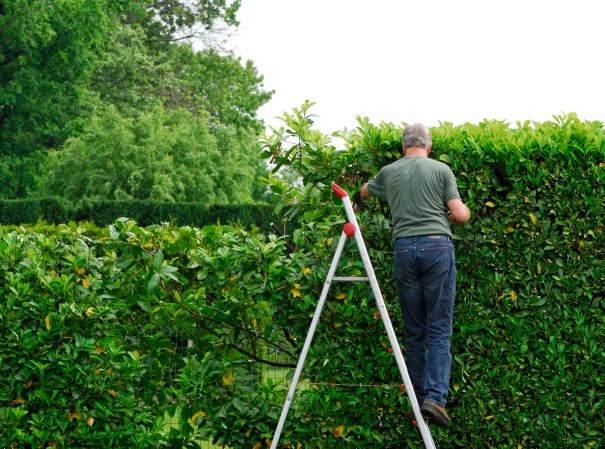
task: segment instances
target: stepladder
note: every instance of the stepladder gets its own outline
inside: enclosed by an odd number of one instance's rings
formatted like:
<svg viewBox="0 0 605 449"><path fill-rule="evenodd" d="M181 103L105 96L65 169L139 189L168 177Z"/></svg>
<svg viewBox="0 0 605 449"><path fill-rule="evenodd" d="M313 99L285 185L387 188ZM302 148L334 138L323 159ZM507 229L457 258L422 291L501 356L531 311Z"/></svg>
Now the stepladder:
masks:
<svg viewBox="0 0 605 449"><path fill-rule="evenodd" d="M422 415L399 343L384 300L351 202L347 193L335 183L332 183L332 190L342 201L347 219L341 234L316 307L311 323L292 378L276 429L271 442L271 449L277 449L283 428L287 418L288 412L295 398L296 390L319 320L331 286L333 282L369 282L378 309L378 313L384 325L390 346L390 350L393 354L414 414L415 420L420 431L424 445L426 449L436 449L430 430ZM348 239L355 240L364 268L366 276L336 276L338 265L346 243Z"/></svg>

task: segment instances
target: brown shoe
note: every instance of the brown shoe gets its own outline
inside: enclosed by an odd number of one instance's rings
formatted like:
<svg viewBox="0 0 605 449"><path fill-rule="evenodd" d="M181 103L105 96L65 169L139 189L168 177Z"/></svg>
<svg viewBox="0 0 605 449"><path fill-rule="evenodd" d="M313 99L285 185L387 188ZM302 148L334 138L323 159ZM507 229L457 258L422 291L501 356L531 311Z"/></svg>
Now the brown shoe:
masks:
<svg viewBox="0 0 605 449"><path fill-rule="evenodd" d="M442 428L447 429L451 426L451 422L449 417L446 412L444 407L434 402L425 400L421 407L421 412L423 416L428 420L428 422L436 425Z"/></svg>

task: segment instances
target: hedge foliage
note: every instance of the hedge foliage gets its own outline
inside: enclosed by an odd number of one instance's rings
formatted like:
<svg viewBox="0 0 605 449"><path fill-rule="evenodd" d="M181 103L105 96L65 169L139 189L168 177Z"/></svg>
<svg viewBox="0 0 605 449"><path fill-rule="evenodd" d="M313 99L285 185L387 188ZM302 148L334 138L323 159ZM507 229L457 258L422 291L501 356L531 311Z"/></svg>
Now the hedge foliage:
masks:
<svg viewBox="0 0 605 449"><path fill-rule="evenodd" d="M137 221L139 225L146 226L163 222L169 222L198 227L220 223L238 223L245 226L256 226L266 232L272 232L272 216L273 206L258 204L230 205L210 205L202 203L164 203L149 201L87 201L72 206L59 199L46 198L35 200L0 200L0 223L4 225L15 224L32 224L42 220L48 223L59 224L71 221L86 221L94 223L100 226L108 226L121 217L128 217Z"/></svg>
<svg viewBox="0 0 605 449"><path fill-rule="evenodd" d="M453 366L448 409L454 424L448 433L434 429L437 447L550 448L596 447L605 433L605 369L605 236L605 132L601 122L581 122L573 113L544 123L517 123L515 127L499 121L454 126L446 122L433 129L432 157L449 164L458 178L459 190L474 215L468 224L454 228L458 267L458 291L454 317ZM286 125L265 138L266 152L277 168L290 167L303 175L302 189L294 191L275 178L273 190L283 194L286 214L303 218L298 241L317 266L329 264L323 243L340 231L329 225L345 213L330 191L330 182L336 180L360 207L359 218L384 293L400 336L404 337L392 274L392 240L388 223L389 209L377 200L361 201L357 192L382 166L400 157L402 127L386 124L376 126L361 118L355 131L341 134L347 144L344 152L333 147L327 137L313 130L309 103L283 118ZM370 291L338 286L328 311L306 372L311 378L344 383L395 383L397 373L387 375L383 331L372 326ZM411 447L418 447L418 434L407 432L403 414L408 406L398 406L392 392L384 398L361 388L352 392L326 387L317 392L301 393L316 408L296 410L292 419L305 422L314 442L322 441L324 447L400 447L405 440ZM303 316L310 311L299 304L286 303L283 316ZM319 296L317 287L309 285L304 302ZM344 424L344 435L336 439L328 430ZM300 435L300 427L288 435Z"/></svg>
<svg viewBox="0 0 605 449"><path fill-rule="evenodd" d="M176 227L167 224L145 227L125 218L110 224L108 237L89 238L83 230L65 227L51 238L36 232L14 231L1 235L0 306L0 441L1 447L195 447L199 435L229 448L268 448L285 398L287 384L266 379L266 366L282 367L292 375L345 220L341 201L330 192L329 183L335 179L360 204L359 222L397 332L403 341L403 328L393 282L390 227L387 208L376 200L360 203L357 191L383 165L399 157L401 127L390 124L373 125L361 118L358 128L345 136L346 150L336 149L328 137L312 129L308 104L284 117L287 126L265 138L266 154L279 170L288 167L303 176L298 189L274 178L271 190L283 196L278 214L298 220L299 227L286 238L228 226ZM548 123L523 123L514 128L500 121L454 126L446 123L434 129L433 157L448 162L458 177L461 194L475 215L468 224L454 229L459 274L453 345L454 362L448 408L454 426L448 431L432 429L438 448L597 448L605 431L604 241L605 141L602 125L563 115ZM304 371L304 381L294 400L280 443L281 448L423 448L419 431L403 418L409 405L383 329L368 284L333 284ZM351 241L343 253L338 273L361 276L363 267ZM174 339L190 343L175 351ZM165 426L166 416L174 417L173 427Z"/></svg>

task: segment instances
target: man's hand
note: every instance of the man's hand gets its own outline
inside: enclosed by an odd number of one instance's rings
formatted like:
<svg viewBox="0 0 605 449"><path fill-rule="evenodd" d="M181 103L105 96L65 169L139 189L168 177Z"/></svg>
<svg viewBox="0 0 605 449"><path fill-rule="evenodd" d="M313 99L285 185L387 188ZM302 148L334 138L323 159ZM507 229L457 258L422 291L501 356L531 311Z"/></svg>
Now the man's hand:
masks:
<svg viewBox="0 0 605 449"><path fill-rule="evenodd" d="M367 187L367 183L365 183L362 187L360 192L361 196L365 198L369 198L372 197L372 194Z"/></svg>

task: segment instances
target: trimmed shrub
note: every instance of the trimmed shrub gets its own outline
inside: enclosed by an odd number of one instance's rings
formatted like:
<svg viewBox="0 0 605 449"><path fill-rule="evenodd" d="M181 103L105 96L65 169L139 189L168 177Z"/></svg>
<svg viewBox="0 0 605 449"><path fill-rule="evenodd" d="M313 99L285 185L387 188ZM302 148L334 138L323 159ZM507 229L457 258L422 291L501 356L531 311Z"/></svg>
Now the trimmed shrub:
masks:
<svg viewBox="0 0 605 449"><path fill-rule="evenodd" d="M271 232L273 219L272 214L273 206L260 204L228 205L209 205L201 203L161 203L149 201L87 201L74 205L69 205L57 199L40 199L36 200L0 200L0 221L3 225L18 224L31 224L41 221L57 224L73 221L86 221L94 223L100 226L107 226L120 217L130 217L143 227L163 222L200 227L208 225L235 223L250 227L254 225L265 232Z"/></svg>

